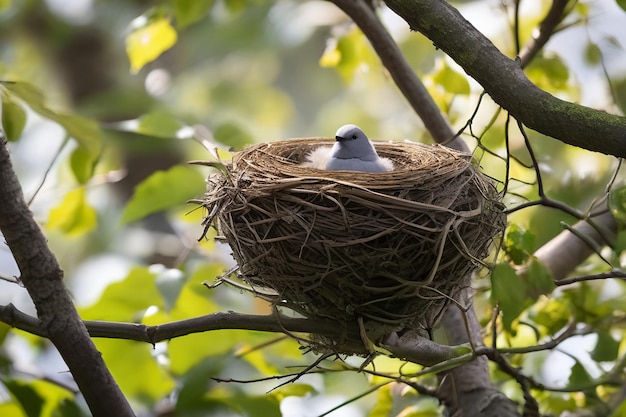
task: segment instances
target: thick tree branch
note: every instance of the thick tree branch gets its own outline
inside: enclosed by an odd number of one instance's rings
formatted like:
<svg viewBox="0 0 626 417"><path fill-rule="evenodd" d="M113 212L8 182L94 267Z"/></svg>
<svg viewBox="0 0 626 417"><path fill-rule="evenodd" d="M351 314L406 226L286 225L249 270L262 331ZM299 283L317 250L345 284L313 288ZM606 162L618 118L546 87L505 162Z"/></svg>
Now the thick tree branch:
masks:
<svg viewBox="0 0 626 417"><path fill-rule="evenodd" d="M442 0L386 0L386 4L408 22L411 29L419 31L432 40L436 47L441 49L453 59L472 77L482 85L494 101L511 113L514 117L530 128L569 144L590 150L626 158L626 118L610 114L561 100L538 88L526 77L519 62L506 57L481 33L473 26L453 7Z"/></svg>
<svg viewBox="0 0 626 417"><path fill-rule="evenodd" d="M20 279L34 302L42 327L65 361L94 416L134 416L133 412L107 368L101 356L89 336L71 300L63 282L63 272L60 268L56 259L47 246L46 239L35 221L26 203L18 180L13 170L3 132L0 141L0 228L8 245L12 252L21 273Z"/></svg>

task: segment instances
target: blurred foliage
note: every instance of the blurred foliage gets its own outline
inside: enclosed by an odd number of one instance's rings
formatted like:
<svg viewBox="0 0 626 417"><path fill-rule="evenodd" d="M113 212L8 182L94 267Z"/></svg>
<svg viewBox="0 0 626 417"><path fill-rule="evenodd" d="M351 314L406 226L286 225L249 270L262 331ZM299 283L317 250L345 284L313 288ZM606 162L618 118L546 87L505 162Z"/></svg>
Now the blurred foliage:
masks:
<svg viewBox="0 0 626 417"><path fill-rule="evenodd" d="M393 83L364 36L328 1L197 0L127 1L118 0L22 1L0 0L0 88L3 124L18 172L32 207L67 275L68 283L83 318L154 325L225 311L269 314L268 304L232 288L202 286L233 265L228 250L211 240L199 243L201 211L185 201L203 196L204 178L214 168L189 166L185 161L217 158L194 140L201 139L223 159L250 143L300 136L332 136L339 125L356 122L374 139L432 141ZM319 366L328 372L308 375L274 390L283 380L274 377L298 372L319 358L290 339L263 332L222 330L176 338L154 345L115 339L95 340L117 381L136 409L146 415L296 416L307 412L321 414L341 404L335 415L426 417L444 415L439 403L387 378L357 372L363 359L323 360ZM476 280L476 304L483 325L489 324L496 304L500 313L495 326L487 326L486 343L496 340L498 346L523 349L547 342L573 322L580 331L571 344L593 338L590 348L510 354L506 359L549 389L532 390L543 411L554 415L607 399L611 391L601 380L606 374L623 372L625 283L611 279L587 281L556 288L547 270L532 256L535 250L578 219L557 209L537 205L511 213L509 225L491 268ZM520 130L464 73L426 38L413 34L386 9L378 12L444 115L475 150L474 157L485 173L495 178L509 208L539 198L538 175L547 196L586 214L594 202L605 198L621 227L615 247L589 258L573 274L588 275L623 268L626 245L624 176L614 158L574 148L532 131L526 131L532 155ZM549 48L534 59L526 71L532 81L555 96L615 112L626 112L626 69L617 65L614 56L623 58L624 40L592 19L599 5L579 2L571 10L558 37L577 40ZM83 400L46 342L0 324L0 416L88 416ZM503 23L488 35L509 56L516 55L508 1L491 19ZM519 39L528 40L552 2L545 0L520 14ZM422 368L382 356L364 369L407 378ZM21 287L0 280L2 302L35 314ZM515 401L524 401L517 382L492 365L493 382ZM494 14L489 2L471 1L459 6L470 15L474 7ZM437 383L430 374L414 379L429 386ZM105 254L110 261L106 268L93 266ZM624 1L606 0L603 5L624 7ZM584 387L586 396L567 391ZM0 257L0 273L10 267ZM623 402L612 414L616 416L626 408Z"/></svg>
<svg viewBox="0 0 626 417"><path fill-rule="evenodd" d="M173 46L177 40L177 33L167 18L160 17L146 22L146 24L134 29L126 38L126 48L130 63L132 73L136 73L140 70L147 64L155 60L164 52ZM139 20L147 20L143 15Z"/></svg>

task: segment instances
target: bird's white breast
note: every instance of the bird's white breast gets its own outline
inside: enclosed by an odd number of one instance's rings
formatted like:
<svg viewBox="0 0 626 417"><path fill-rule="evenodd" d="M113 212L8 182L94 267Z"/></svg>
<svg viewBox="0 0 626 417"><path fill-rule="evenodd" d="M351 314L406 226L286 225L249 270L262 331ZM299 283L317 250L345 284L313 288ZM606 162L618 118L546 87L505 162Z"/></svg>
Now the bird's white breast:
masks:
<svg viewBox="0 0 626 417"><path fill-rule="evenodd" d="M330 158L326 167L327 170L347 170L367 172L378 172L393 171L393 165L392 161L386 158L380 158L380 157L373 161L366 161L356 158L346 159Z"/></svg>

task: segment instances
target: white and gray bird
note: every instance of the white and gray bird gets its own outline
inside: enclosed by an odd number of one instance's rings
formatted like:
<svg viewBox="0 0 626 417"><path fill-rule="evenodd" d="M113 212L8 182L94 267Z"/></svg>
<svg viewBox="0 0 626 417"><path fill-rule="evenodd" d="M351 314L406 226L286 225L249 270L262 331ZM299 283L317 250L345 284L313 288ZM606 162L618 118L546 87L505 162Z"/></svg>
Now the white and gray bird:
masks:
<svg viewBox="0 0 626 417"><path fill-rule="evenodd" d="M394 168L393 163L390 159L379 157L374 147L363 131L355 125L349 124L341 127L337 130L335 138L337 142L331 147L321 147L314 150L307 155L306 160L302 165L306 167L329 170L346 170L368 172L379 172L392 171Z"/></svg>

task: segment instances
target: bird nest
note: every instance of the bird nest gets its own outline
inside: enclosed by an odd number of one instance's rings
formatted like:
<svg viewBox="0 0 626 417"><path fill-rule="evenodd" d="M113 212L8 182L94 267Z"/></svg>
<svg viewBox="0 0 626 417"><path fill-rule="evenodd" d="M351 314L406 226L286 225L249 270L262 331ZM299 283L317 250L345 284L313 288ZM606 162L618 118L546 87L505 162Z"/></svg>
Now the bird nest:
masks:
<svg viewBox="0 0 626 417"><path fill-rule="evenodd" d="M370 339L377 338L368 330L379 327L386 331L406 329L431 329L447 306L470 284L472 271L481 266L495 237L504 229L506 221L499 195L491 180L479 172L468 156L445 147L402 142L375 143L379 156L392 159L395 171L379 173L320 170L301 166L308 152L322 145L333 145L329 139L305 138L258 144L240 151L219 173L210 175L203 203L207 211L204 225L215 225L219 234L231 247L238 265L237 274L256 292L264 294L276 305L285 306L309 318L333 319L342 329L354 328L359 321ZM342 341L315 338L315 346L343 352L355 350Z"/></svg>

